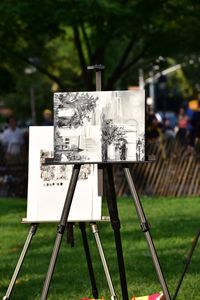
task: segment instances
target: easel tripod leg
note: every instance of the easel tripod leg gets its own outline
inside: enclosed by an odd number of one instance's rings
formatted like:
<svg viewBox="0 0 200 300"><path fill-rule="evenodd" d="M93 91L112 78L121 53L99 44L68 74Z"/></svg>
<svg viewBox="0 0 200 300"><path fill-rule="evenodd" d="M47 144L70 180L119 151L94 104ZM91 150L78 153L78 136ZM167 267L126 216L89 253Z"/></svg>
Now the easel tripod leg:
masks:
<svg viewBox="0 0 200 300"><path fill-rule="evenodd" d="M78 177L81 165L74 165L74 166L68 189L67 194L62 213L61 217L60 224L58 225L56 238L48 270L43 288L41 299L42 300L46 300L47 298L48 293L50 285L58 255L62 239L65 229L70 209L75 189L77 181L78 181Z"/></svg>
<svg viewBox="0 0 200 300"><path fill-rule="evenodd" d="M106 165L107 174L108 180L108 188L106 197L107 199L109 214L110 214L111 224L114 232L116 248L117 253L118 265L119 270L121 287L123 300L128 300L128 294L126 276L124 261L123 254L121 238L120 231L120 220L119 220L117 204L116 195L114 184L112 168L112 165Z"/></svg>
<svg viewBox="0 0 200 300"><path fill-rule="evenodd" d="M111 295L111 300L117 300L117 298L113 285L112 281L108 267L104 253L100 239L98 231L97 224L95 223L91 223L92 232L93 232L96 242L99 253L103 267L107 281Z"/></svg>
<svg viewBox="0 0 200 300"><path fill-rule="evenodd" d="M180 278L176 289L174 295L172 299L174 300L176 299L180 288L185 275L189 267L193 253L196 247L198 240L200 236L200 229L199 229L194 239L190 250L185 260L185 265L182 273Z"/></svg>
<svg viewBox="0 0 200 300"><path fill-rule="evenodd" d="M152 238L150 234L150 228L146 218L138 195L134 185L130 170L126 165L123 165L123 167L128 185L133 199L138 217L141 224L141 228L144 233L149 249L158 278L162 288L162 290L166 300L171 300L168 288L160 265L156 251Z"/></svg>
<svg viewBox="0 0 200 300"><path fill-rule="evenodd" d="M6 293L4 297L3 296L3 300L9 300L14 287L16 281L19 273L24 261L26 255L31 242L33 237L37 230L39 224L38 223L34 223L33 225L32 223L26 240L20 256L15 269L9 285Z"/></svg>
<svg viewBox="0 0 200 300"><path fill-rule="evenodd" d="M94 298L97 299L98 297L98 290L96 284L96 282L94 274L93 266L92 265L92 261L89 249L88 241L85 227L86 227L84 222L80 222L79 225L81 231L83 243L86 257L88 268L90 279L92 287L92 293Z"/></svg>

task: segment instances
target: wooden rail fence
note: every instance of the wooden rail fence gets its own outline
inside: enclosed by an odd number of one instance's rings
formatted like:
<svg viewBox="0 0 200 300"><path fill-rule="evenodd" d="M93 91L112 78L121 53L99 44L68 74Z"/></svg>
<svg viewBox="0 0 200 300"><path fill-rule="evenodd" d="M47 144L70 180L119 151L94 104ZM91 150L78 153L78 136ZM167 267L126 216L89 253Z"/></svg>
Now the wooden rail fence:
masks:
<svg viewBox="0 0 200 300"><path fill-rule="evenodd" d="M196 196L200 195L200 154L199 147L192 151L188 151L187 146L182 146L175 140L170 141L166 141L162 144L158 143L153 143L149 145L148 153L154 154L156 159L154 162L144 163L136 163L131 165L131 172L138 192L144 195L171 196ZM116 191L118 196L129 194L129 191L124 176L122 168L116 166L114 170Z"/></svg>

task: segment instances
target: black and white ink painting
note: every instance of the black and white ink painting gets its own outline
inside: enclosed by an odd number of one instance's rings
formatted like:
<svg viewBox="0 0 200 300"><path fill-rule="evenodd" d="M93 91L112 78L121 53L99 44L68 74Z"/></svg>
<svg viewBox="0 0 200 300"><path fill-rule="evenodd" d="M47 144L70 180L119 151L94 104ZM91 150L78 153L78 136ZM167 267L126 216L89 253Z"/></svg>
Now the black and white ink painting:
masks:
<svg viewBox="0 0 200 300"><path fill-rule="evenodd" d="M75 163L124 162L145 161L145 143L144 139L145 131L145 95L143 90L137 90L135 91L115 91L54 93L54 160L63 163Z"/></svg>
<svg viewBox="0 0 200 300"><path fill-rule="evenodd" d="M40 222L47 221L59 221L60 219L69 184L71 177L73 165L57 164L53 164L53 157L54 153L53 148L53 142L54 130L53 126L31 126L29 130L29 165L28 188L27 221L36 221ZM84 164L81 168L73 199L68 221L94 221L101 220L101 197L98 196L98 188L97 165L93 164Z"/></svg>

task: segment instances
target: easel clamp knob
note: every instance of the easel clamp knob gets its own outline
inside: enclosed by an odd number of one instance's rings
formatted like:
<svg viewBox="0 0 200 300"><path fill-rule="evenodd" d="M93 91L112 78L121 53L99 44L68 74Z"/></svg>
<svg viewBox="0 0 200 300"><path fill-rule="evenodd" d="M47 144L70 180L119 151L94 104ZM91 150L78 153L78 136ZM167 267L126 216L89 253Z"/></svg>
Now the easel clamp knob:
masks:
<svg viewBox="0 0 200 300"><path fill-rule="evenodd" d="M94 64L96 65L88 66L87 69L90 70L95 70L97 72L105 69L105 66L104 66L100 64Z"/></svg>
<svg viewBox="0 0 200 300"><path fill-rule="evenodd" d="M148 222L142 222L140 225L143 232L146 232L150 230L150 226L149 226Z"/></svg>
<svg viewBox="0 0 200 300"><path fill-rule="evenodd" d="M57 229L57 233L63 234L65 230L65 226L60 224L61 225L58 225Z"/></svg>

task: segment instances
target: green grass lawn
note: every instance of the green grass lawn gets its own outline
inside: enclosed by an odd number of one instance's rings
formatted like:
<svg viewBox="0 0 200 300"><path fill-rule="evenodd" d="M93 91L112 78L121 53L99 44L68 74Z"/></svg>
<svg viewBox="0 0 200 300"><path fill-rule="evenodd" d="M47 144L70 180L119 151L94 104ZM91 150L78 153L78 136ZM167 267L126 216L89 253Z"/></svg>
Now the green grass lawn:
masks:
<svg viewBox="0 0 200 300"><path fill-rule="evenodd" d="M200 225L200 200L196 198L181 198L177 199L167 198L143 198L142 201L147 218L151 226L151 232L169 288L171 294L173 294L183 267L183 259L190 249L192 240ZM159 291L161 289L156 276L143 234L140 229L134 206L131 199L127 198L119 199L118 205L121 222L121 230L128 285L129 299L133 295L140 296ZM92 296L90 284L87 269L79 228L76 224L74 232L76 246L72 248L63 240L49 294L48 300L78 300L82 297ZM4 296L15 266L27 235L30 225L21 224L21 218L26 216L26 201L22 199L0 199L0 300ZM20 300L39 299L48 267L56 232L57 224L41 224L33 240L15 286L11 299ZM100 235L112 277L118 300L122 300L113 233L109 223L99 223ZM194 253L190 267L183 283L177 299L187 300L192 299L200 299L199 285L200 281L200 248L199 243ZM88 225L87 230L99 294L104 296L106 300L111 299L92 233ZM104 215L106 210L104 206Z"/></svg>

